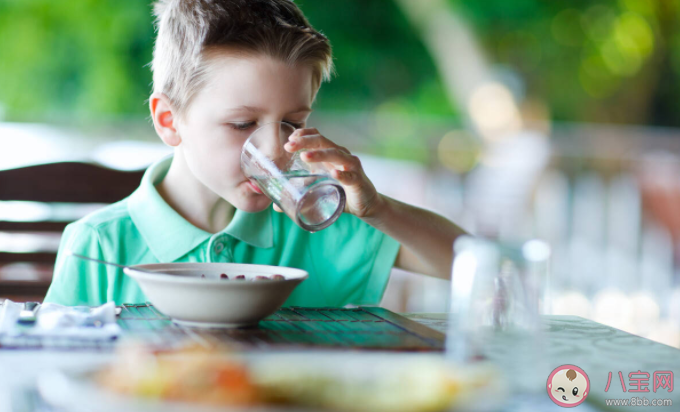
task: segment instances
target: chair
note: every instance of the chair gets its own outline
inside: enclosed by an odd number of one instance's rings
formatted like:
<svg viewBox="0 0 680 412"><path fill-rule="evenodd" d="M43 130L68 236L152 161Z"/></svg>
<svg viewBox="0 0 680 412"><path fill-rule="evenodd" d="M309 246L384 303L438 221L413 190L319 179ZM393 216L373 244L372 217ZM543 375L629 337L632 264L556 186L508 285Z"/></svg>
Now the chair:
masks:
<svg viewBox="0 0 680 412"><path fill-rule="evenodd" d="M138 186L144 171L123 171L106 168L95 164L75 162L63 162L30 166L0 171L0 299L5 298L17 301L42 300L51 282L59 241L66 225L91 211L122 199L132 193Z"/></svg>

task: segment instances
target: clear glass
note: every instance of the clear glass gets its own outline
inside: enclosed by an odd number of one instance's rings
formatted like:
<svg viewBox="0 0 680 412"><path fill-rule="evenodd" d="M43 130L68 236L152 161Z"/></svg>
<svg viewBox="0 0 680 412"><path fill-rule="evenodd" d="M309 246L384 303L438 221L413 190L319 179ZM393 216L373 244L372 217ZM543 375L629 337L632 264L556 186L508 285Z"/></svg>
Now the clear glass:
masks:
<svg viewBox="0 0 680 412"><path fill-rule="evenodd" d="M520 244L504 244L466 236L458 239L453 246L455 255L452 272L449 324L446 346L447 359L459 363L470 363L483 360L495 363L510 376L522 370L522 379L511 379L514 388L523 392L536 392L544 389L546 379L549 373L544 353L544 322L541 317L544 313L549 265L550 249L548 244L539 240L533 240Z"/></svg>
<svg viewBox="0 0 680 412"><path fill-rule="evenodd" d="M338 181L331 177L330 170L322 163L307 163L300 158L301 150L291 153L285 150L284 146L295 129L292 125L282 122L274 122L265 124L253 132L244 144L241 154L241 168L246 177L252 181L265 195L275 203L300 227L311 232L319 231L331 225L344 211L346 199L344 190Z"/></svg>

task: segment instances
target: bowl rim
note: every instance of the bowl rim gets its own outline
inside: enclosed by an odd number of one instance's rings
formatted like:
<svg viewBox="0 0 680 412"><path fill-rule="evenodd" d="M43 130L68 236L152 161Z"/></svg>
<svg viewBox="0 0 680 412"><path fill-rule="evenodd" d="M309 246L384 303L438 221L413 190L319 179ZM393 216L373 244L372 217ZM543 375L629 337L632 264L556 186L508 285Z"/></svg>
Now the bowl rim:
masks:
<svg viewBox="0 0 680 412"><path fill-rule="evenodd" d="M256 284L263 285L275 283L294 282L301 282L309 277L308 272L302 269L282 266L255 264L249 264L222 262L179 262L175 263L157 263L132 265L122 269L125 274L137 280L160 281L164 281L168 283L190 284L194 285L199 284L242 285L252 285ZM235 270L249 274L271 273L273 268L296 272L293 278L276 279L272 279L268 282L231 282L220 279L212 279L195 277L179 276L160 271L156 273L150 273L146 271L134 270L136 268L154 271L153 267L158 267L165 265L172 265L179 269L186 267L186 270L196 265L213 265L217 266L228 265L233 265ZM250 270L247 268L260 270Z"/></svg>

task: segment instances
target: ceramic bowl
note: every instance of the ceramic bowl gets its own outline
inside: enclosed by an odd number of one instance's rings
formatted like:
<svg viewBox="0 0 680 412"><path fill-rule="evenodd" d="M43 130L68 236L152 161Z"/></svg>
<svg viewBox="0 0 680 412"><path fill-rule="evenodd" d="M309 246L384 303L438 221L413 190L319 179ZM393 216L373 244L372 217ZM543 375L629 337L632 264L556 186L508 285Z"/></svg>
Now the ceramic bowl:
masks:
<svg viewBox="0 0 680 412"><path fill-rule="evenodd" d="M136 265L123 270L126 274L136 280L149 301L161 312L170 317L176 323L193 327L240 327L254 325L280 308L295 288L308 277L308 272L299 269L275 266L248 264L220 263L160 263ZM256 276L269 276L282 275L285 279L255 280ZM236 280L237 275L244 275L246 279ZM227 275L228 279L223 279L223 274Z"/></svg>

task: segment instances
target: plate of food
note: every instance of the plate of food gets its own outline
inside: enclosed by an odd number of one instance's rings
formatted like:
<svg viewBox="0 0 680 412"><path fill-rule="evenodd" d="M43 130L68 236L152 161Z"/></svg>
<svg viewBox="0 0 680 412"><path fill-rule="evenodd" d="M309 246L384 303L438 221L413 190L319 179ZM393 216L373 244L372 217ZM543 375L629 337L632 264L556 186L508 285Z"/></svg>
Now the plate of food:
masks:
<svg viewBox="0 0 680 412"><path fill-rule="evenodd" d="M359 412L472 411L498 411L506 398L507 389L501 376L492 365L484 364L457 366L444 362L441 355L356 352L242 353L235 353L222 350L195 348L159 353L154 353L140 347L128 347L108 366L78 372L48 371L38 378L38 390L45 401L53 406L75 412L85 411L212 412L223 410L250 412L319 411Z"/></svg>

